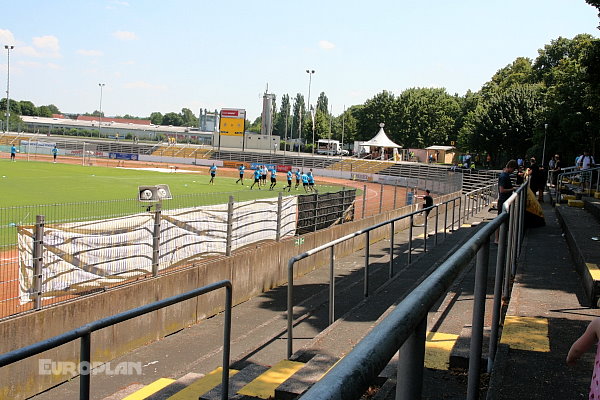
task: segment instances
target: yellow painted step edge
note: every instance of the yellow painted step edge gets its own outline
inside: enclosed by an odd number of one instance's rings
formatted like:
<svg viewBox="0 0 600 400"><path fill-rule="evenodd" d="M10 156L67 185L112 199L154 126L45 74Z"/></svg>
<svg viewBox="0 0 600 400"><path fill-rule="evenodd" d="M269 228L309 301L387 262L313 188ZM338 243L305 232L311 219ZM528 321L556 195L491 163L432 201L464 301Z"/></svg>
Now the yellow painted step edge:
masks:
<svg viewBox="0 0 600 400"><path fill-rule="evenodd" d="M274 396L275 389L288 378L304 366L304 363L286 360L282 360L238 391L238 394L257 397L263 399L267 399Z"/></svg>
<svg viewBox="0 0 600 400"><path fill-rule="evenodd" d="M137 391L123 398L123 400L140 400L144 399L153 394L161 390L175 381L174 379L166 378L161 378L157 380Z"/></svg>
<svg viewBox="0 0 600 400"><path fill-rule="evenodd" d="M548 318L526 317L513 316L507 315L505 319L504 326L502 334L501 343L509 345L511 349L523 350L541 352L550 352L548 328Z"/></svg>
<svg viewBox="0 0 600 400"><path fill-rule="evenodd" d="M169 400L197 400L199 396L211 390L222 382L222 367L219 367L203 377L197 380L188 386L172 396L167 399ZM231 369L229 371L229 376L232 377L240 371Z"/></svg>

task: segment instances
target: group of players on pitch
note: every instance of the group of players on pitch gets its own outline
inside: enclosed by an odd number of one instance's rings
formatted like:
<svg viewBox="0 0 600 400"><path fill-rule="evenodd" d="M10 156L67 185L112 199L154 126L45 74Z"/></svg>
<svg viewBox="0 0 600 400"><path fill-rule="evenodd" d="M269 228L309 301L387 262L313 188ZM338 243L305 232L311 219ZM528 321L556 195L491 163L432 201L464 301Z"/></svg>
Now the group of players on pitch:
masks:
<svg viewBox="0 0 600 400"><path fill-rule="evenodd" d="M295 173L290 170L286 172L287 184L282 190L291 191L293 178L295 175L295 190L298 190L301 181L305 192L317 192L314 185L315 182L313 173L311 169L306 173L296 169ZM275 167L268 168L266 165L260 165L254 170L253 175L254 181L250 187L251 191L256 184L261 191L261 186L266 187L267 183L267 177L270 173L270 183L269 190L273 190L277 183L277 172ZM238 167L239 173L239 178L236 182L236 185L239 181L243 186L245 167L243 164Z"/></svg>

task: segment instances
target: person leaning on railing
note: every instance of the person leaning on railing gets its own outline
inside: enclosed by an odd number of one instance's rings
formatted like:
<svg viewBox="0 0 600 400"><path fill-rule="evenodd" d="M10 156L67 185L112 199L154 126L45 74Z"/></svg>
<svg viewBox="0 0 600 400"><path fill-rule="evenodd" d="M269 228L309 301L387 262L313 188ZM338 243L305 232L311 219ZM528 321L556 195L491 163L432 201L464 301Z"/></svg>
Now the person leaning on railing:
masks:
<svg viewBox="0 0 600 400"><path fill-rule="evenodd" d="M509 160L502 172L498 178L498 195L497 206L498 214L502 213L503 204L509 198L516 188L512 184L511 175L515 170L518 166L516 160ZM499 232L497 229L495 237L495 243L498 243L499 236Z"/></svg>

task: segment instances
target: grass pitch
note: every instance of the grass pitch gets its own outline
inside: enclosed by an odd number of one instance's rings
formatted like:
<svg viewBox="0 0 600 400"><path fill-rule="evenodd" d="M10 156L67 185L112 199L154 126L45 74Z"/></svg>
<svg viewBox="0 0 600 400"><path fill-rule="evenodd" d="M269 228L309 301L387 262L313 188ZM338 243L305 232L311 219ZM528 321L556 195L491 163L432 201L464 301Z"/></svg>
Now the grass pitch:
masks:
<svg viewBox="0 0 600 400"><path fill-rule="evenodd" d="M260 190L248 188L253 182L252 171L247 171L244 186L235 183L238 178L230 178L217 175L214 185L209 185L210 176L207 171L196 173L173 173L55 163L0 160L0 227L34 223L36 214L45 215L47 222L77 221L112 217L138 213L146 209L149 203L137 202L138 186L145 185L168 184L174 199L163 202L163 208L170 209L202 205L226 203L232 194L235 201L245 201L260 198L272 198L277 196L287 184L285 174L279 173L277 185L273 191L268 190L269 178L266 186ZM341 190L340 186L330 186L316 185L320 193ZM305 194L303 189L296 191L292 190L290 194Z"/></svg>

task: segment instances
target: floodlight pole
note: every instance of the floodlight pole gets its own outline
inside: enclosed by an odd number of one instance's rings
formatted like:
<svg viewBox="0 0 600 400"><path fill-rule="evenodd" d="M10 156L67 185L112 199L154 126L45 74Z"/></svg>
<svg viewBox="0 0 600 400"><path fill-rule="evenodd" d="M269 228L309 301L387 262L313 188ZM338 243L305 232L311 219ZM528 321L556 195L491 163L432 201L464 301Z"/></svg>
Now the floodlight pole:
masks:
<svg viewBox="0 0 600 400"><path fill-rule="evenodd" d="M6 45L4 46L7 51L7 84L6 97L7 95L6 102L6 116L5 133L9 132L10 107L9 89L10 75L10 52L13 48L14 50L14 45Z"/></svg>
<svg viewBox="0 0 600 400"><path fill-rule="evenodd" d="M308 111L311 112L310 101L311 84L312 80L312 76L315 72L315 70L311 70L307 69L306 72L307 73L309 74L309 78L308 97ZM314 138L314 116L313 119L313 138L312 143L313 141L312 152L313 157L314 155L314 143L315 145Z"/></svg>
<svg viewBox="0 0 600 400"><path fill-rule="evenodd" d="M99 140L101 136L101 132L102 112L102 101L103 87L106 85L103 83L99 83L100 91L100 96L99 115L98 135Z"/></svg>

